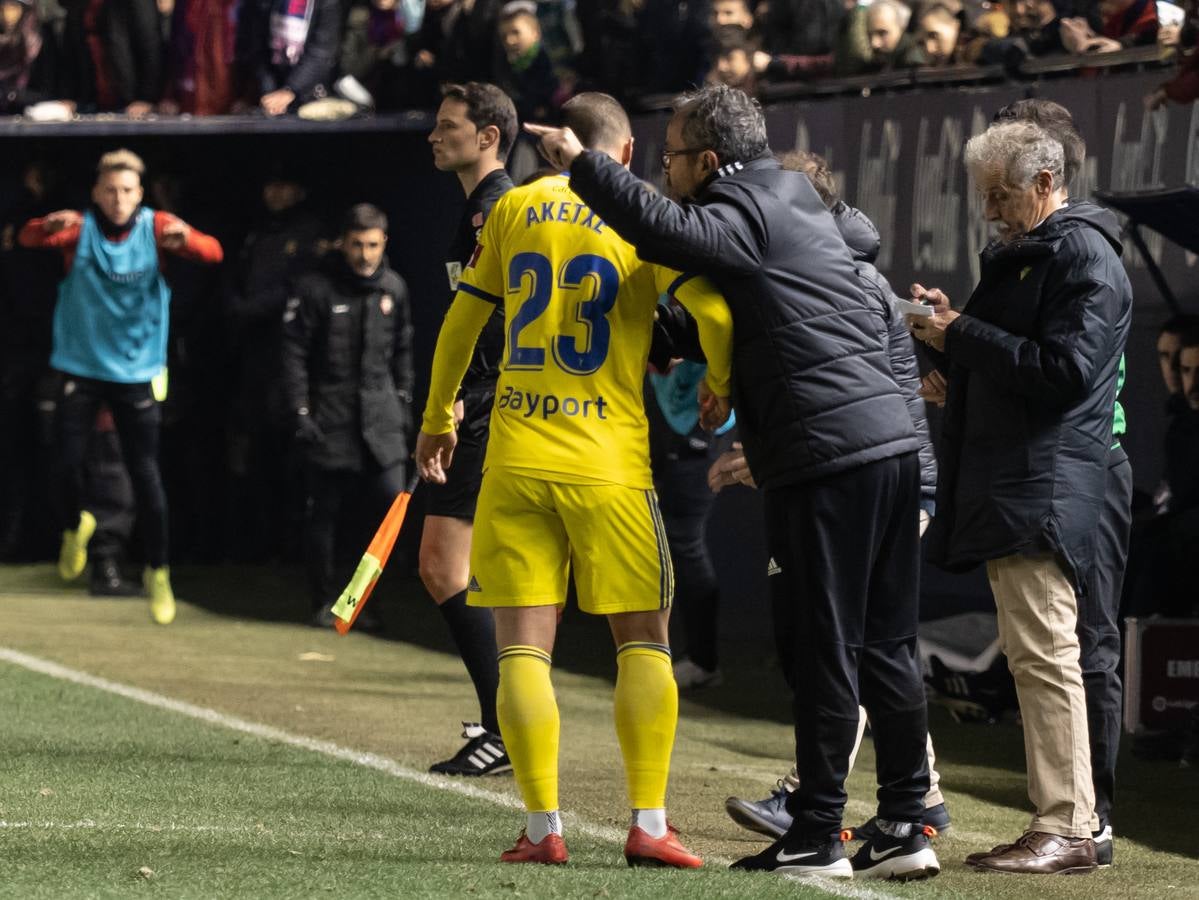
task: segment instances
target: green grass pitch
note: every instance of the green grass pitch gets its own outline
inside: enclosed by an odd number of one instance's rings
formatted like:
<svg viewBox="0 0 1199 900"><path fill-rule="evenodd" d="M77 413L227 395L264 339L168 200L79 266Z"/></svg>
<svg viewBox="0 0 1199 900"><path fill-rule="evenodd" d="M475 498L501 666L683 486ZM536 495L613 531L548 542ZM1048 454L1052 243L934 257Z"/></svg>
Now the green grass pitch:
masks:
<svg viewBox="0 0 1199 900"><path fill-rule="evenodd" d="M458 748L457 720L473 714L472 690L417 583L394 577L375 594L389 629L389 639L315 631L302 625L302 586L293 573L261 569L183 569L175 576L182 609L173 627L153 626L143 600L96 600L58 584L48 567L0 568L0 712L0 898L572 897L1006 898L1199 898L1199 772L1124 757L1120 769L1115 868L1086 877L1003 877L972 872L961 863L966 854L1016 836L1027 821L1019 726L958 726L934 711L932 726L955 832L935 844L944 870L933 881L905 886L874 882L824 886L726 871L727 862L764 846L725 818L722 801L730 794L762 797L786 769L791 737L780 680L768 661L740 648L725 662L726 686L683 699L670 794L671 818L709 863L699 872L628 870L620 854L627 813L610 708L614 664L603 626L571 610L556 652L555 684L562 712L562 794L571 863L560 868L502 866L495 860L524 824L510 776L466 782L424 776L427 765ZM849 822L871 814L873 754L867 742L850 783Z"/></svg>

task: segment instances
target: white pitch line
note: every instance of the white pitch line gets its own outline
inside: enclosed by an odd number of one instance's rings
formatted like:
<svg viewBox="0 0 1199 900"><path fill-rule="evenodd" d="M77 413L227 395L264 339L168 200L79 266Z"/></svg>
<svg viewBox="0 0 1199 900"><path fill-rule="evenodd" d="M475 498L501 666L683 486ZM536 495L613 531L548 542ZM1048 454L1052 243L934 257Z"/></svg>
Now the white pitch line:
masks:
<svg viewBox="0 0 1199 900"><path fill-rule="evenodd" d="M0 659L34 672L112 694L150 706L183 715L206 723L351 763L427 787L485 801L504 808L523 811L523 802L512 796L480 788L446 776L439 776L408 768L393 760L376 754L344 747L329 741L296 734L149 691L103 678L9 648L0 647ZM864 900L895 900L894 895L823 879L791 879L834 896ZM588 822L569 814L565 820L572 828L598 840L620 845L627 835L617 829ZM728 866L732 860L707 856L707 862Z"/></svg>

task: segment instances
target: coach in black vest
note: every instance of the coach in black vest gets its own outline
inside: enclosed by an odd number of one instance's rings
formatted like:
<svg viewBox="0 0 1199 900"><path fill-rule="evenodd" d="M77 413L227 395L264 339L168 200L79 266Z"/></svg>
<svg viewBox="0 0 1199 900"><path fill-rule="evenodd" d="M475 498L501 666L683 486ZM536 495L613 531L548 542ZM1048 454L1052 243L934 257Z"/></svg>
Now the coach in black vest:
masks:
<svg viewBox="0 0 1199 900"><path fill-rule="evenodd" d="M871 717L879 758L879 820L890 829L886 866L908 877L936 873L936 859L918 828L929 780L925 751L926 711L917 653L919 474L917 438L844 240L806 175L782 170L770 153L761 109L741 91L717 85L679 99L662 155L668 190L682 205L650 192L628 172L581 148L570 132L539 129L546 154L570 168L572 189L646 260L709 276L723 291L734 317L734 404L747 458L756 483L764 490L775 609L779 639L792 641L796 750L801 785L787 800L794 825L777 843L735 867L838 877L869 873L846 860L840 835L848 757L855 739L858 698Z"/></svg>

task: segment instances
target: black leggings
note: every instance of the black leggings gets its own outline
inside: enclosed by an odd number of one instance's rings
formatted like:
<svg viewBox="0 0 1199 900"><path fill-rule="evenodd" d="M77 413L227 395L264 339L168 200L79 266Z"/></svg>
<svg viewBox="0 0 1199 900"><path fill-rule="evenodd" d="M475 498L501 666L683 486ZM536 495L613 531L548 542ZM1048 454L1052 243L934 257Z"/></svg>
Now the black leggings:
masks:
<svg viewBox="0 0 1199 900"><path fill-rule="evenodd" d="M62 528L73 529L78 526L83 488L83 465L101 404L106 404L111 411L135 497L147 566L158 568L168 564L167 503L158 461L161 418L160 404L154 399L150 383L124 384L65 375L56 410L56 445L54 491L56 512Z"/></svg>

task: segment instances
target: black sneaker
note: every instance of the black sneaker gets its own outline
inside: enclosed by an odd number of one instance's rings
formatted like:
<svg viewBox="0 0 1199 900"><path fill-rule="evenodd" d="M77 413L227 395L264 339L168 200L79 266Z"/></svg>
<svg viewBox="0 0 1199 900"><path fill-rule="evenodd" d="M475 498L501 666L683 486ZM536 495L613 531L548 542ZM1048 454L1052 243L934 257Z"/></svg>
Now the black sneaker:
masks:
<svg viewBox="0 0 1199 900"><path fill-rule="evenodd" d="M731 869L750 871L766 871L795 876L816 876L828 878L852 878L854 873L850 861L845 857L843 841L839 839L829 840L806 840L784 836L760 853L753 856L746 857L732 864Z"/></svg>
<svg viewBox="0 0 1199 900"><path fill-rule="evenodd" d="M1114 844L1112 828L1110 824L1099 831L1093 833L1093 839L1098 867L1105 868L1112 866L1114 857Z"/></svg>
<svg viewBox="0 0 1199 900"><path fill-rule="evenodd" d="M926 808L922 817L921 825L932 826L935 832L931 837L939 837L944 836L951 830L951 820L946 807L944 803L935 806ZM863 840L868 841L881 834L877 825L877 817L872 817L862 825L846 830L849 840Z"/></svg>
<svg viewBox="0 0 1199 900"><path fill-rule="evenodd" d="M111 559L98 559L93 564L89 585L89 594L93 596L112 597L129 597L143 595L143 590L141 585L124 579L116 561Z"/></svg>
<svg viewBox="0 0 1199 900"><path fill-rule="evenodd" d="M750 801L735 797L728 797L725 802L726 811L735 823L751 831L773 838L779 838L789 829L793 820L784 806L789 793L781 779L776 789L766 799L759 801Z"/></svg>
<svg viewBox="0 0 1199 900"><path fill-rule="evenodd" d="M462 736L467 739L467 743L450 759L437 763L429 768L432 773L463 776L481 776L501 774L512 771L512 766L500 736L487 731L477 723L464 723Z"/></svg>
<svg viewBox="0 0 1199 900"><path fill-rule="evenodd" d="M864 878L893 879L902 881L917 880L936 876L940 870L939 862L930 844L930 838L934 832L930 826L914 826L911 834L905 837L893 837L879 830L876 836L865 843L853 857L851 862L854 878Z"/></svg>

